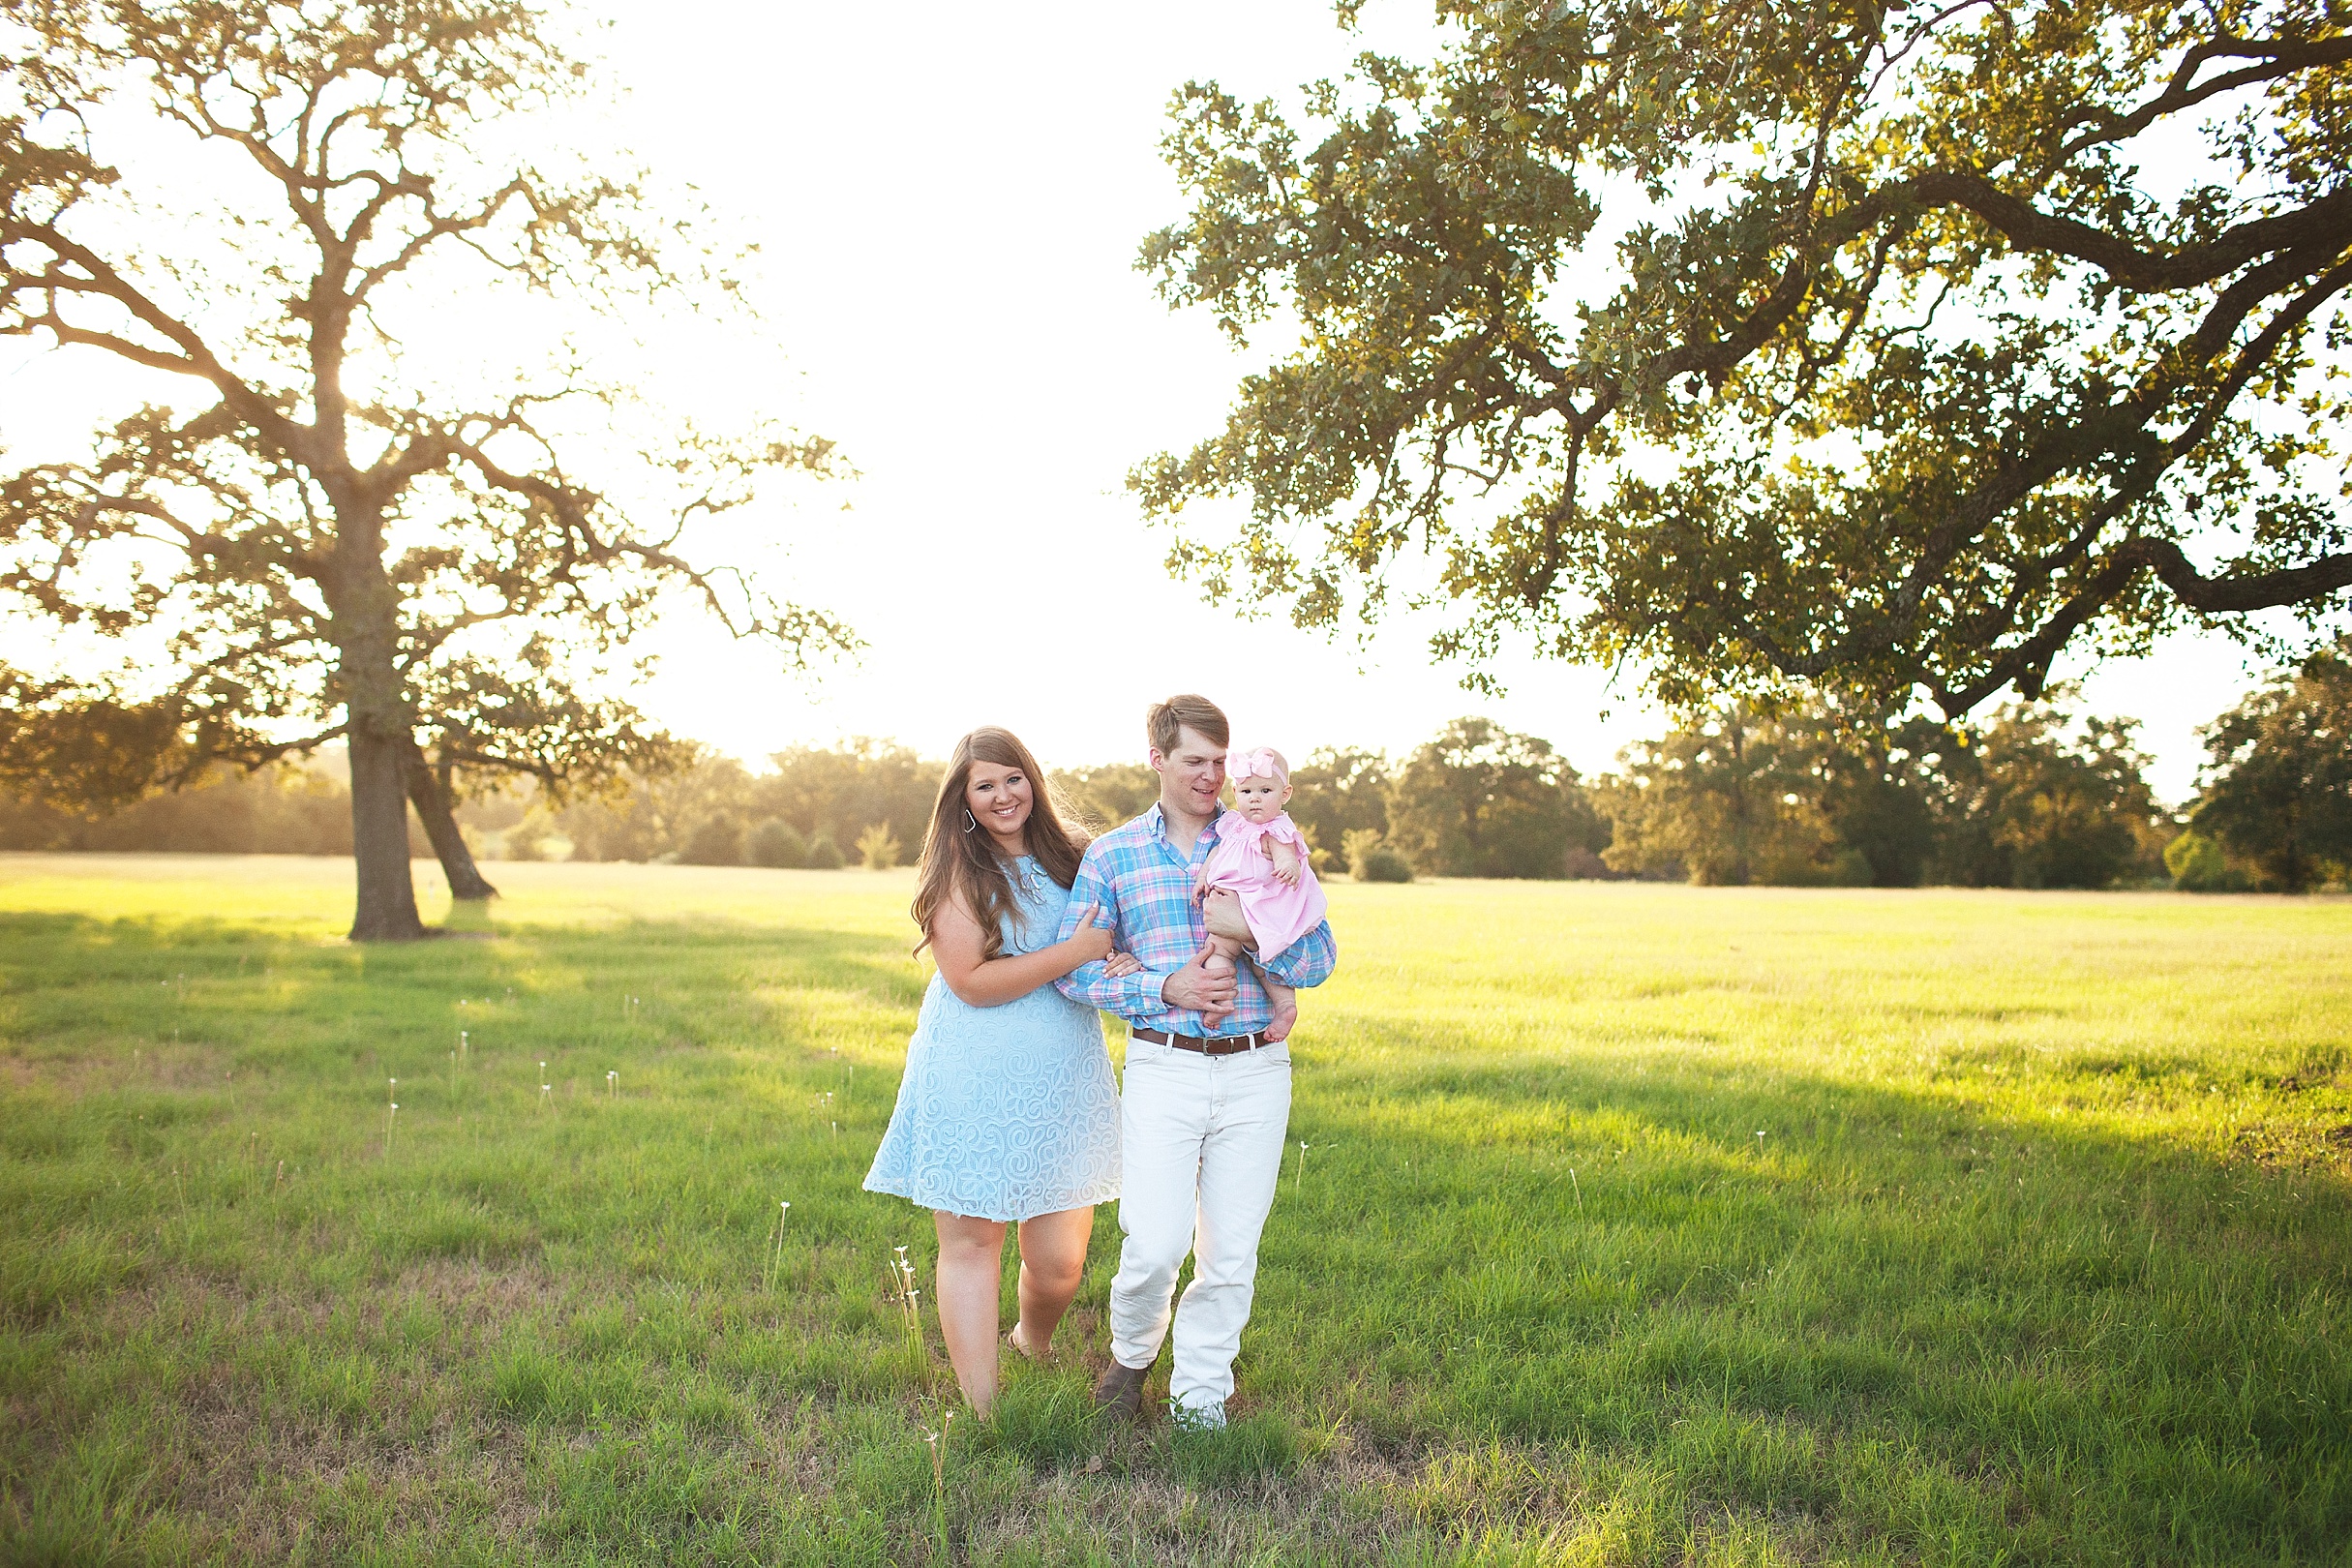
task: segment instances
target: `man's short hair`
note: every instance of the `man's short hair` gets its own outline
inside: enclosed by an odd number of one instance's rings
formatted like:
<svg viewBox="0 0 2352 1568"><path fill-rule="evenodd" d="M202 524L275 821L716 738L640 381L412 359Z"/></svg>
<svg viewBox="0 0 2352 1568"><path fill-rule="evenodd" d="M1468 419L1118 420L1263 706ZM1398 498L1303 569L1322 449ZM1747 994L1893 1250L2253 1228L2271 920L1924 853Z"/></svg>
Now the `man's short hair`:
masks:
<svg viewBox="0 0 2352 1568"><path fill-rule="evenodd" d="M1221 748L1230 746L1230 728L1225 713L1207 698L1194 694L1179 694L1154 704L1147 710L1147 733L1151 746L1164 756L1173 754L1178 745L1181 729L1188 728Z"/></svg>

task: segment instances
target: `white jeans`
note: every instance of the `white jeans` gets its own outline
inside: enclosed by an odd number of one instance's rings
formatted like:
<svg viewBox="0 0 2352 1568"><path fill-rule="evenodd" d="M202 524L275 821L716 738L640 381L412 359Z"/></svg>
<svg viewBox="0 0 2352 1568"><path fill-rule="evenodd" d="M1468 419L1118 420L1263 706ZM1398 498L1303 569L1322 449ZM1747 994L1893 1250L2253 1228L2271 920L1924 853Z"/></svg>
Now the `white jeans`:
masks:
<svg viewBox="0 0 2352 1568"><path fill-rule="evenodd" d="M1149 1368L1168 1334L1173 1284L1188 1251L1195 1255L1195 1274L1175 1312L1171 1401L1182 1408L1219 1404L1233 1392L1231 1367L1253 1299L1258 1243L1282 1169L1291 1091L1291 1066L1286 1045L1217 1057L1130 1039L1123 1091L1123 1170L1119 1219L1125 1240L1109 1304L1113 1356L1124 1367Z"/></svg>

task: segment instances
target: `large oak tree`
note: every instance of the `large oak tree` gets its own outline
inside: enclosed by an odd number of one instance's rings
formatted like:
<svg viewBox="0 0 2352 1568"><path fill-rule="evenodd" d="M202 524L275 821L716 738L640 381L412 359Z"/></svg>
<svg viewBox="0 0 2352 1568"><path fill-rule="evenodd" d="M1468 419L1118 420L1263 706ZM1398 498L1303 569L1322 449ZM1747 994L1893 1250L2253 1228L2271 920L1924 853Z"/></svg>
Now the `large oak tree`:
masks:
<svg viewBox="0 0 2352 1568"><path fill-rule="evenodd" d="M2253 631L2249 612L2287 610L2290 641L2317 633L2352 584L2341 440L2343 295L2352 276L2352 37L2336 0L1911 4L1618 0L1442 4L1453 39L1427 64L1370 56L1289 110L1196 82L1179 92L1165 147L1192 207L1143 251L1171 302L1207 306L1235 337L1270 334L1279 357L1245 382L1221 435L1139 467L1131 483L1163 518L1206 498L1248 498L1237 531L1182 519L1172 562L1221 594L1286 605L1300 624L1326 626L1418 600L1443 613L1437 651L1474 661L1510 639L1568 660L1645 663L1671 702L1814 686L1872 703L1927 697L1955 717L2006 688L2035 697L2065 648L2131 650L2186 620Z"/></svg>
<svg viewBox="0 0 2352 1568"><path fill-rule="evenodd" d="M412 800L459 896L487 894L448 809L467 784L527 774L558 794L677 760L678 748L596 680L669 595L685 595L792 662L852 643L843 627L700 557L692 531L748 504L769 470L827 468L829 443L763 424L715 434L661 421L589 371L565 337L579 321L727 303L736 291L722 261L639 180L564 155L562 115L591 80L535 6L493 0L0 0L0 331L180 380L187 394L127 409L92 439L90 456L0 475L0 589L87 648L120 648L119 665L0 673L0 766L17 785L88 803L131 797L225 761L252 766L339 739L348 744L358 884L355 938L407 938L422 932L409 874L406 808Z"/></svg>

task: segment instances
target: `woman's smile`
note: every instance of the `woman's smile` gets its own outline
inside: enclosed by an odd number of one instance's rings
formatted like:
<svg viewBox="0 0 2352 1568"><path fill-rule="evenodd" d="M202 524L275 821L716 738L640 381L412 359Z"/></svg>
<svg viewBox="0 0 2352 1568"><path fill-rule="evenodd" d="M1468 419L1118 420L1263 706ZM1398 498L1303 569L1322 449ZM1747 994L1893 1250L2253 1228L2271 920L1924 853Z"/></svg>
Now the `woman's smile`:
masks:
<svg viewBox="0 0 2352 1568"><path fill-rule="evenodd" d="M976 826L982 828L1003 846L1019 847L1025 839L1025 829L1034 802L1034 788L1026 771L1011 766L975 761L967 777L964 800Z"/></svg>

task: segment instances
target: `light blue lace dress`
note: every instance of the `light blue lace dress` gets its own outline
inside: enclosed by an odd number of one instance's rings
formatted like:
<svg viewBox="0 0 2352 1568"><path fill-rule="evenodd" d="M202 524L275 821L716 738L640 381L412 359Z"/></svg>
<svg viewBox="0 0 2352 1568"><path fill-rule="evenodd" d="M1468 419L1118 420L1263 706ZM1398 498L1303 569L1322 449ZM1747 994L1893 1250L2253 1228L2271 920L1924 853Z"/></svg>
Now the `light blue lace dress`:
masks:
<svg viewBox="0 0 2352 1568"><path fill-rule="evenodd" d="M903 1196L921 1206L970 1217L1015 1221L1117 1197L1120 1184L1120 1102L1098 1014L1047 984L1003 1005L982 1008L964 1003L934 974L910 1044L893 1114L863 1185L867 1190ZM1053 944L1069 894L1027 856L1013 866L1019 907L1005 922L1005 953L1027 952Z"/></svg>

